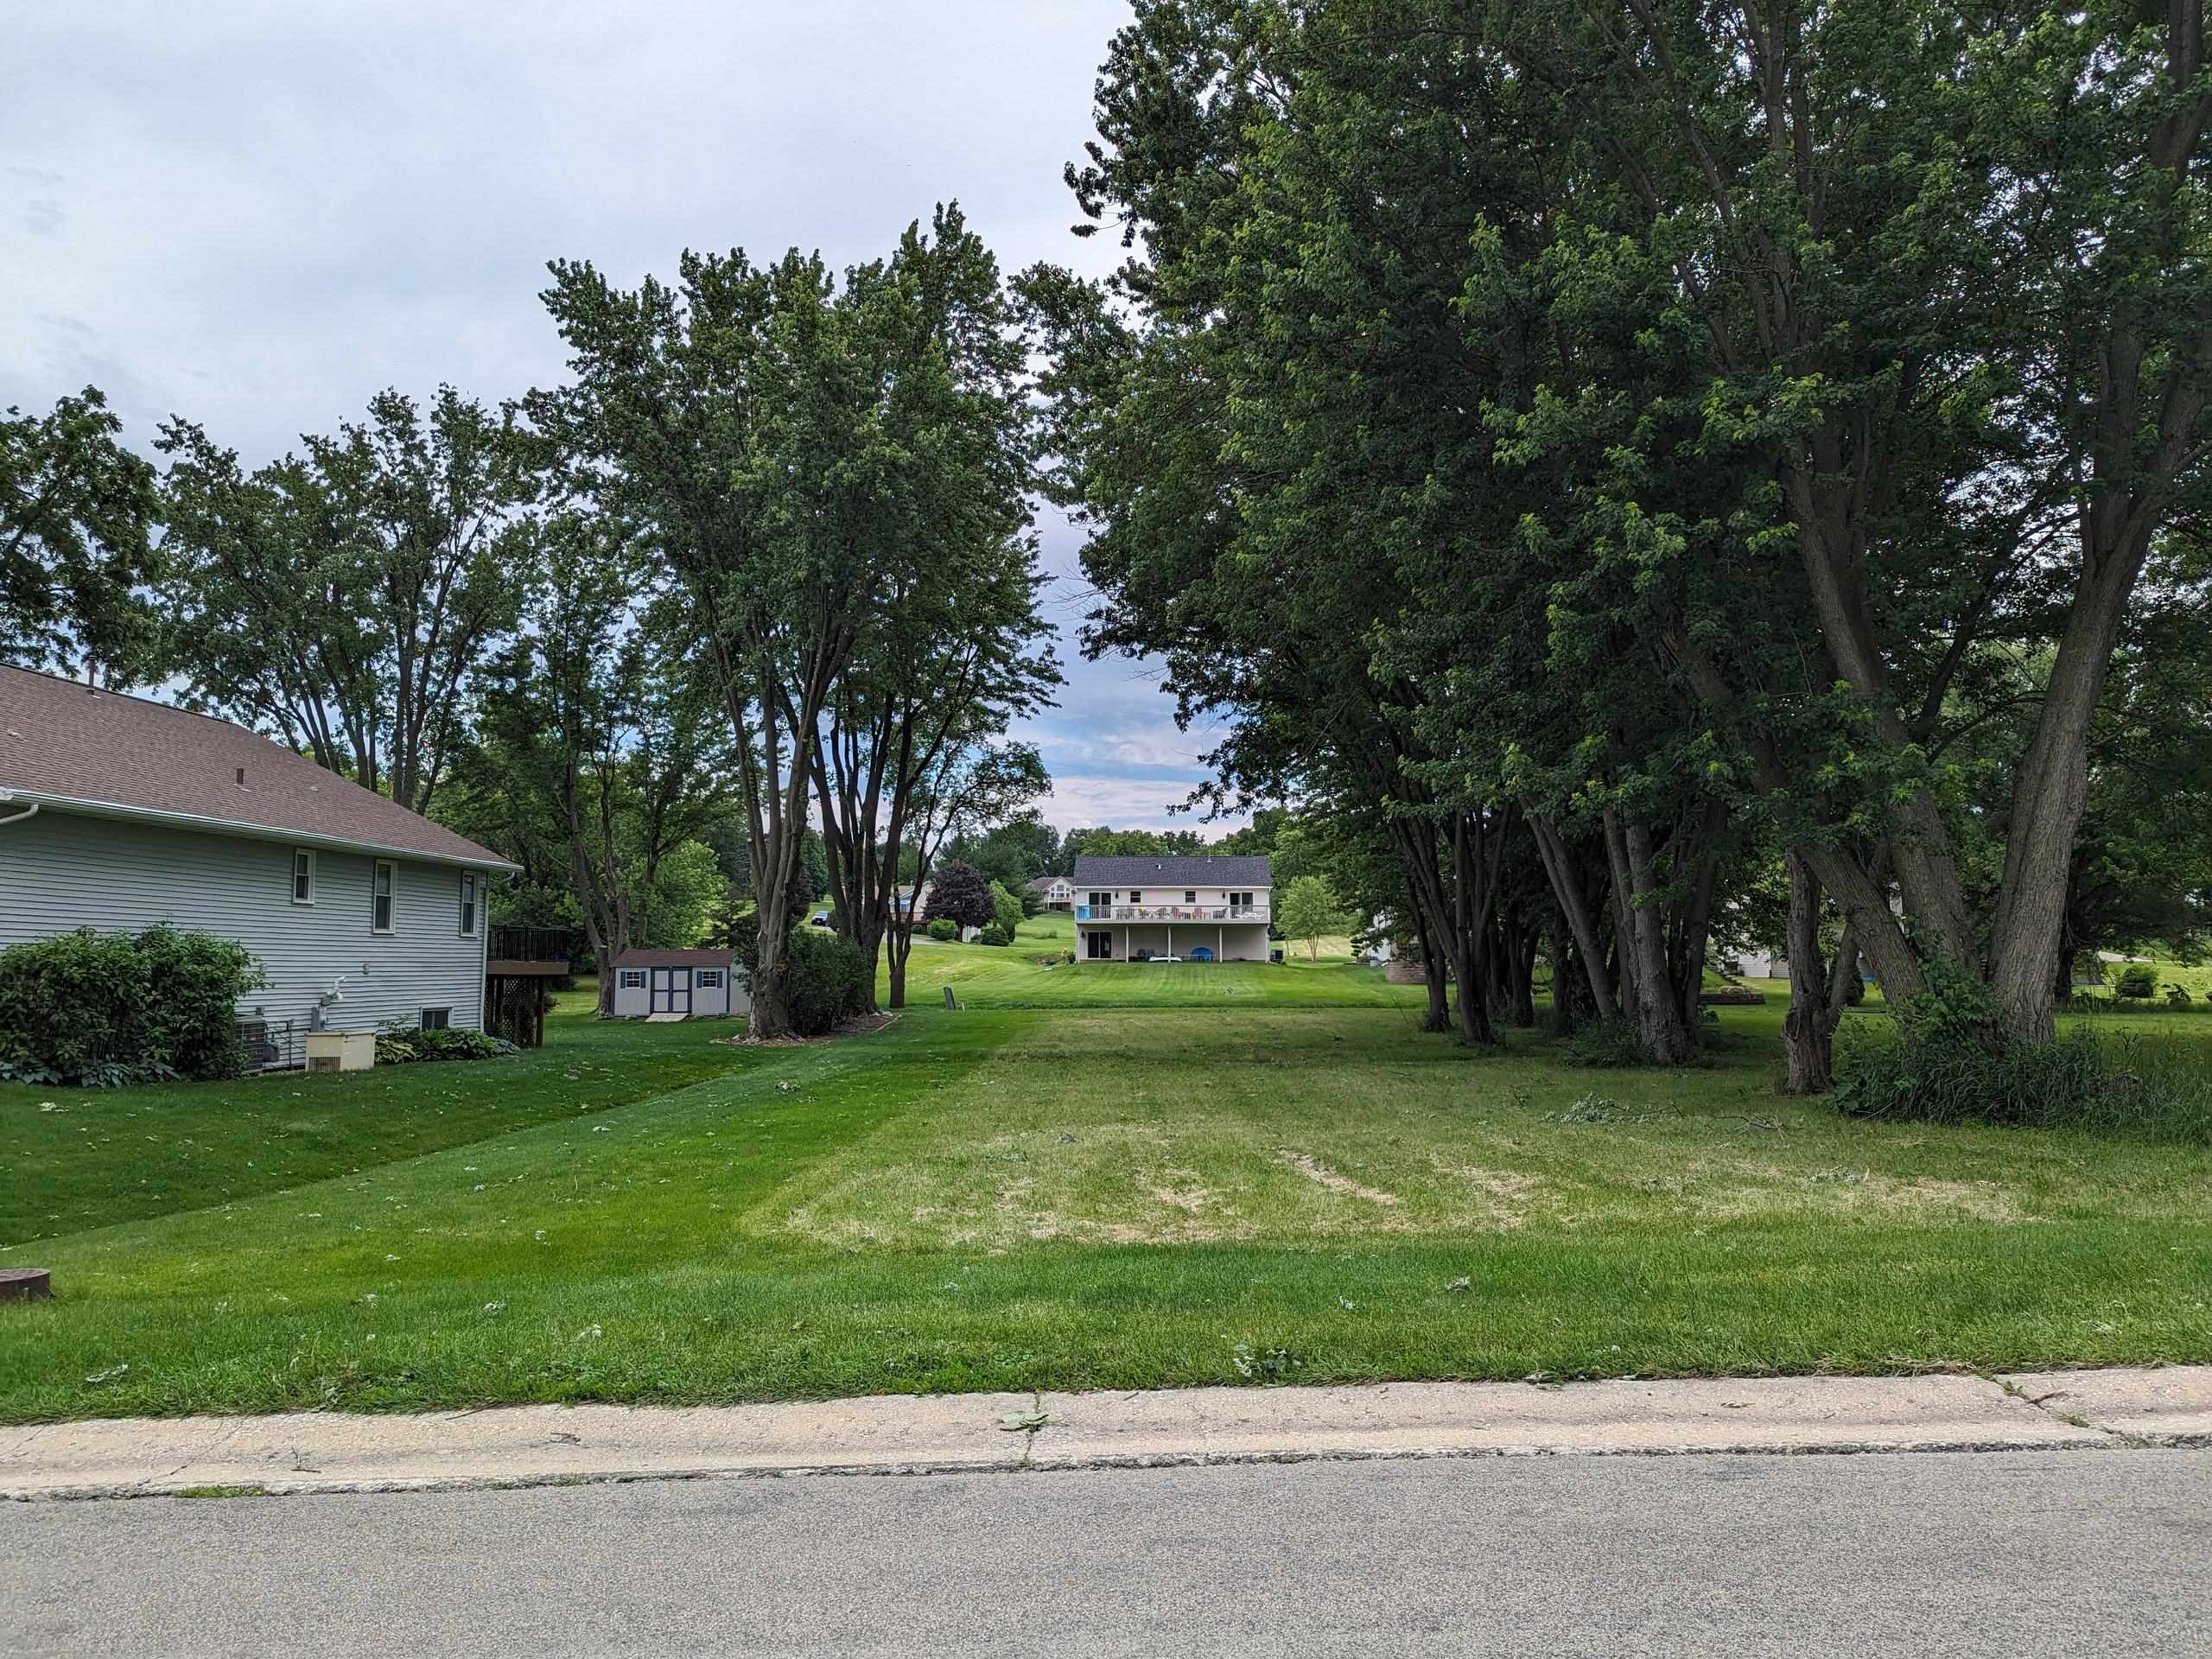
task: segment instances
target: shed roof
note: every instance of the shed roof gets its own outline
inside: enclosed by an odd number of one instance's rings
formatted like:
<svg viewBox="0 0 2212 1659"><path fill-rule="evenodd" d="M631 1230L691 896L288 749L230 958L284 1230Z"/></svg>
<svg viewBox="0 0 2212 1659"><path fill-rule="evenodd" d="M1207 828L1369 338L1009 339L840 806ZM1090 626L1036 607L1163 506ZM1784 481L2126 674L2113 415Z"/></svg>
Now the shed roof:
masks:
<svg viewBox="0 0 2212 1659"><path fill-rule="evenodd" d="M635 949L620 953L614 964L618 968L667 968L680 967L729 968L734 965L734 952L730 950L690 949Z"/></svg>
<svg viewBox="0 0 2212 1659"><path fill-rule="evenodd" d="M1077 886L1143 890L1146 887L1202 886L1259 888L1272 886L1268 859L1263 855L1166 855L1163 856L1077 856L1073 880Z"/></svg>
<svg viewBox="0 0 2212 1659"><path fill-rule="evenodd" d="M497 854L241 726L147 698L99 690L35 671L0 665L0 791L62 810L168 823L174 827L388 853L429 861L507 869L518 868Z"/></svg>

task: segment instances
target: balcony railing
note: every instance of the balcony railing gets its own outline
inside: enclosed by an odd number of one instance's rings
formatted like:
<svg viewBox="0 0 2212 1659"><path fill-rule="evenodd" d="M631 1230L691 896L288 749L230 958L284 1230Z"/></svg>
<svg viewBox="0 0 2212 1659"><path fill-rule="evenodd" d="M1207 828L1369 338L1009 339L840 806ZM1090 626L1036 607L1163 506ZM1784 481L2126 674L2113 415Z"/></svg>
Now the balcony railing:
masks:
<svg viewBox="0 0 2212 1659"><path fill-rule="evenodd" d="M1100 922L1234 922L1265 923L1269 919L1268 906L1191 905L1096 906L1080 903L1074 908L1077 921Z"/></svg>
<svg viewBox="0 0 2212 1659"><path fill-rule="evenodd" d="M586 942L580 928L538 927L518 925L494 925L491 927L486 956L493 961L574 962L587 954Z"/></svg>

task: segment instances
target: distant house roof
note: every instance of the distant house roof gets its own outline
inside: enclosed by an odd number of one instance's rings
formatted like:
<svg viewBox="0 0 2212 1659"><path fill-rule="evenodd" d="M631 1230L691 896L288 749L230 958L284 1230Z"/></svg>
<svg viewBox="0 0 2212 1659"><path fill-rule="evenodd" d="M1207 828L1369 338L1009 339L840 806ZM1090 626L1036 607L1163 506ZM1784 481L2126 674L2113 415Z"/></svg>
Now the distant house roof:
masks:
<svg viewBox="0 0 2212 1659"><path fill-rule="evenodd" d="M13 667L0 667L0 791L54 809L207 831L397 855L423 860L504 869L519 868L472 841L236 724L166 704Z"/></svg>
<svg viewBox="0 0 2212 1659"><path fill-rule="evenodd" d="M1077 856L1073 880L1077 887L1143 889L1148 886L1172 887L1205 886L1256 889L1271 886L1269 859L1262 855L1169 855L1159 857L1131 856Z"/></svg>
<svg viewBox="0 0 2212 1659"><path fill-rule="evenodd" d="M730 950L692 949L635 949L621 952L614 964L618 969L693 967L697 968L729 968L734 964L734 952Z"/></svg>
<svg viewBox="0 0 2212 1659"><path fill-rule="evenodd" d="M1067 882L1070 879L1063 876L1046 875L1032 879L1024 884L1027 889L1041 893L1050 891L1053 887Z"/></svg>

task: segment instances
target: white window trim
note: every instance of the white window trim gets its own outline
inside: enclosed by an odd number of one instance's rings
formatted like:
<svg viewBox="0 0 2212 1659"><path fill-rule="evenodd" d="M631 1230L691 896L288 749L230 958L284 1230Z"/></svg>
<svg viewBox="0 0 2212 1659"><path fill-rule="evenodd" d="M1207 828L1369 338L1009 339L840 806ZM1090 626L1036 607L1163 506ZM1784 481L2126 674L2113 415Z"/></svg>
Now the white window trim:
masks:
<svg viewBox="0 0 2212 1659"><path fill-rule="evenodd" d="M371 930L372 936L385 937L395 934L397 920L397 864L394 860L377 859L372 861L371 899ZM379 870L389 872L388 895L390 902L390 915L386 925L380 927L376 922L377 879Z"/></svg>
<svg viewBox="0 0 2212 1659"><path fill-rule="evenodd" d="M451 1029L452 1008L450 1005L434 1005L423 1007L418 1014L418 1030ZM446 1016L443 1025L433 1027L428 1023L428 1015L432 1013L440 1013Z"/></svg>
<svg viewBox="0 0 2212 1659"><path fill-rule="evenodd" d="M647 977L645 970L641 969L618 969L618 989L640 989L646 988Z"/></svg>
<svg viewBox="0 0 2212 1659"><path fill-rule="evenodd" d="M292 851L289 873L292 903L296 906L312 906L316 903L317 872L317 856L315 849L294 848ZM298 891L299 861L303 856L307 859L308 896L301 899Z"/></svg>
<svg viewBox="0 0 2212 1659"><path fill-rule="evenodd" d="M721 989L722 986L725 970L719 969L699 969L695 975L695 983L698 988Z"/></svg>
<svg viewBox="0 0 2212 1659"><path fill-rule="evenodd" d="M459 938L475 938L480 932L483 895L481 879L475 871L464 870L458 873L457 920L466 924L460 926Z"/></svg>

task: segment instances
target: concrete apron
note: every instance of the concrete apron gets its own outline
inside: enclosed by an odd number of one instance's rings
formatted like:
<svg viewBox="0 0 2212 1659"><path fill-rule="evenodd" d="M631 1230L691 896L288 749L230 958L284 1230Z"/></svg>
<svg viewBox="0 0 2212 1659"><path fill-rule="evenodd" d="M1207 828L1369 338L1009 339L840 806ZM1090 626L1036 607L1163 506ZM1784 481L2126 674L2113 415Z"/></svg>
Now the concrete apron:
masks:
<svg viewBox="0 0 2212 1659"><path fill-rule="evenodd" d="M696 1408L533 1406L409 1415L304 1413L263 1416L81 1421L0 1431L0 1496L14 1499L149 1496L223 1490L280 1493L498 1487L601 1481L820 1474L982 1472L1377 1458L2087 1449L2212 1444L2212 1366L2013 1375L1600 1382L1558 1385L1440 1382L1331 1388L1224 1388L1153 1392L879 1396L836 1402Z"/></svg>

